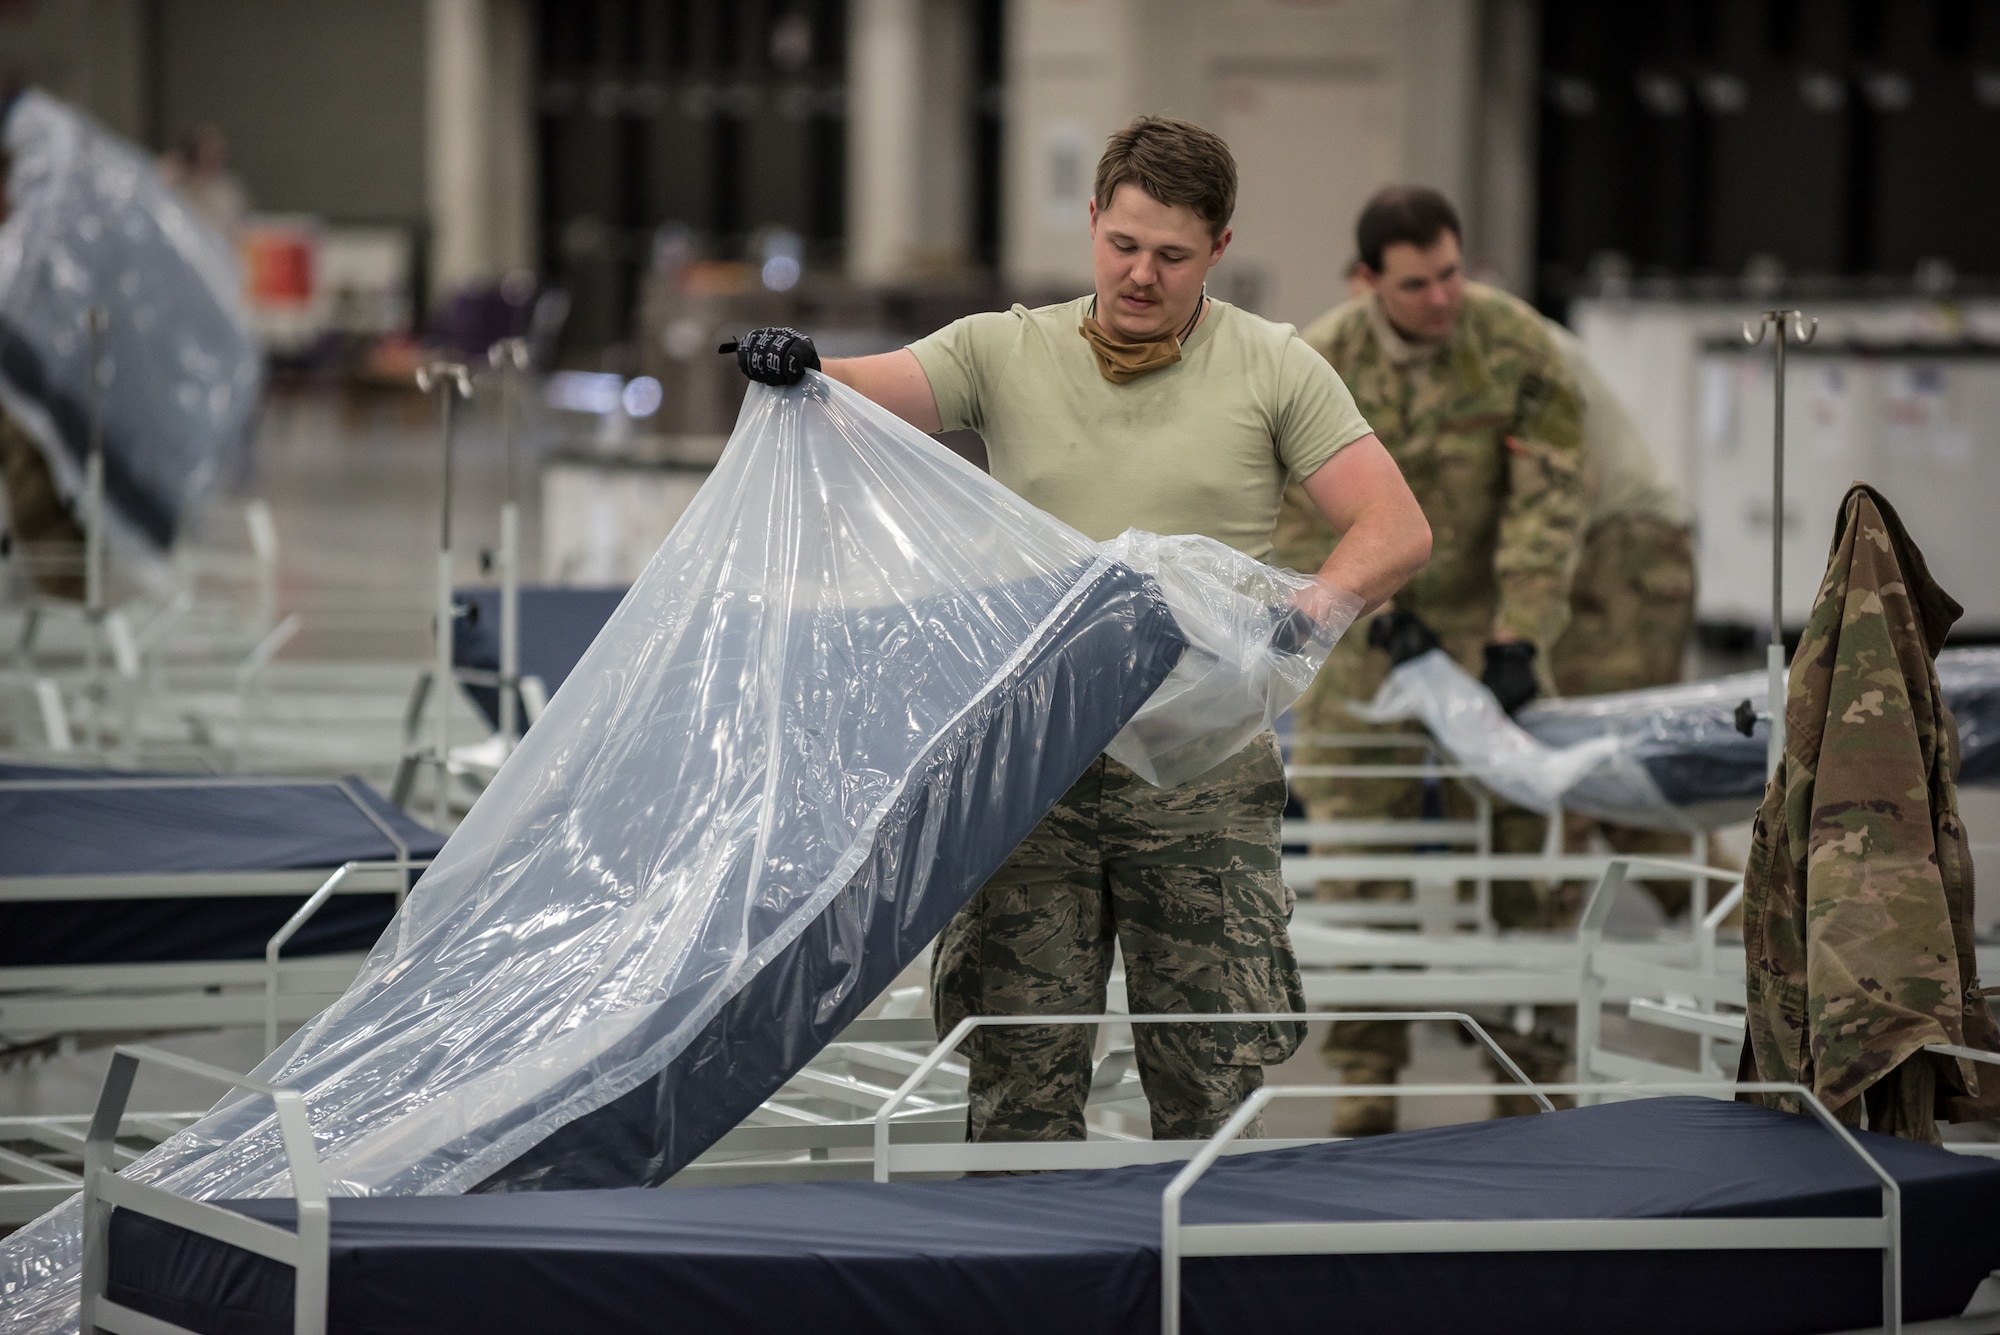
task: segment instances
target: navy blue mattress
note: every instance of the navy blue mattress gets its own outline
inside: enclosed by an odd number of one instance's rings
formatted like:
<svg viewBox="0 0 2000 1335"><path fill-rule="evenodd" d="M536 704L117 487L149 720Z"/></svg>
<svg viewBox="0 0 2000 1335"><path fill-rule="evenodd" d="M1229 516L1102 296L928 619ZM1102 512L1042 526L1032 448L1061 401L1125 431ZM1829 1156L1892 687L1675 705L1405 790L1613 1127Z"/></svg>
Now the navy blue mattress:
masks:
<svg viewBox="0 0 2000 1335"><path fill-rule="evenodd" d="M273 780L252 785L140 787L131 782L189 776L0 765L0 784L46 781L53 785L89 780L93 787L0 787L0 877L167 874L332 868L351 860L389 860L397 856L397 846L335 786ZM0 966L262 959L266 942L306 898L302 895L0 902ZM287 956L367 950L394 914L392 895L336 895L286 946ZM429 858L442 847L443 837L411 820L357 777L348 786L403 841L412 857Z"/></svg>
<svg viewBox="0 0 2000 1335"><path fill-rule="evenodd" d="M867 1182L332 1201L330 1331L335 1335L518 1335L559 1330L835 1335L910 1332L1154 1335L1158 1328L1159 1195L1179 1165L883 1186ZM1745 1105L1672 1097L1250 1155L1220 1161L1187 1199L1187 1223L1331 1219L1768 1217L1878 1214L1881 1194L1872 1176L1816 1121ZM1184 1319L1188 1332L1337 1330L1347 1335L1502 1333L1793 1335L1868 1327L1880 1320L1879 1252L1759 1252L1489 1254L1191 1259L1184 1266ZM290 1329L290 1269L122 1210L111 1221L109 1296L207 1335L277 1335ZM1953 1316L2000 1259L2000 1164L1864 1133L1861 1140L1903 1187L1905 1317ZM231 1202L242 1214L289 1224L290 1201Z"/></svg>
<svg viewBox="0 0 2000 1335"><path fill-rule="evenodd" d="M932 741L875 829L862 861L823 910L743 986L657 1075L555 1131L477 1186L480 1191L591 1189L661 1183L741 1121L811 1060L937 935L1172 671L1186 643L1154 581L1120 564L1090 574L1001 679ZM848 613L838 645L857 678L915 638L913 622L956 620L948 600ZM806 810L815 796L802 791L779 799Z"/></svg>
<svg viewBox="0 0 2000 1335"><path fill-rule="evenodd" d="M1707 813L1711 825L1748 818L1765 791L1766 735L1761 725L1747 738L1736 730L1733 710L1745 697L1762 708L1765 688L1762 673L1745 673L1713 683L1695 699L1665 704L1679 689L1674 687L1534 702L1516 720L1533 736L1550 746L1567 746L1605 735L1621 736L1666 801L1676 808ZM1935 660L1941 689L1958 725L1961 767L1956 779L1963 786L2000 786L2000 656L1991 649L1946 649Z"/></svg>
<svg viewBox="0 0 2000 1335"><path fill-rule="evenodd" d="M518 591L520 674L539 678L551 697L581 658L627 592L625 587L529 586ZM454 666L497 672L500 666L500 590L496 587L477 587L455 590L455 602L467 611L453 623ZM491 686L472 686L466 692L491 726L498 727L498 690ZM516 715L525 726L525 712Z"/></svg>

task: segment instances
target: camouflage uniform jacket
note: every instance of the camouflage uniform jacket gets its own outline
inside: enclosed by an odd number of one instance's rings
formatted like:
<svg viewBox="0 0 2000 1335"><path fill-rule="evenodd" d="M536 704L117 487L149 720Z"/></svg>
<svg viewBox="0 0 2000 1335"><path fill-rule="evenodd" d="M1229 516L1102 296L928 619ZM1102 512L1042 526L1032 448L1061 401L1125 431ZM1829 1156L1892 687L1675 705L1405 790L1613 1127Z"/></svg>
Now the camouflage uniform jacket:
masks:
<svg viewBox="0 0 2000 1335"><path fill-rule="evenodd" d="M1865 1100L1871 1128L1936 1142L1935 1117L1988 1117L2000 1100L2000 1082L1989 1075L1983 1096L1974 1064L1920 1054L1926 1044L1947 1043L2000 1051L2000 1035L1978 989L1972 936L1973 868L1956 801L1957 729L1941 695L1932 660L1962 609L1936 584L1893 510L1873 489L1856 484L1846 498L1830 562L1791 669L1787 689L1785 754L1757 815L1745 893L1747 1028L1744 1077L1801 1083L1846 1120L1857 1123Z"/></svg>
<svg viewBox="0 0 2000 1335"><path fill-rule="evenodd" d="M1586 510L1582 409L1574 378L1540 316L1523 301L1496 289L1468 283L1463 316L1451 338L1432 348L1401 340L1370 301L1349 302L1307 328L1301 336L1339 372L1368 422L1402 469L1433 530L1430 562L1397 596L1397 605L1429 619L1440 631L1486 640L1502 629L1538 644L1543 665L1567 621L1568 587ZM1336 537L1294 479L1288 490L1275 537L1279 563L1314 571L1330 552Z"/></svg>

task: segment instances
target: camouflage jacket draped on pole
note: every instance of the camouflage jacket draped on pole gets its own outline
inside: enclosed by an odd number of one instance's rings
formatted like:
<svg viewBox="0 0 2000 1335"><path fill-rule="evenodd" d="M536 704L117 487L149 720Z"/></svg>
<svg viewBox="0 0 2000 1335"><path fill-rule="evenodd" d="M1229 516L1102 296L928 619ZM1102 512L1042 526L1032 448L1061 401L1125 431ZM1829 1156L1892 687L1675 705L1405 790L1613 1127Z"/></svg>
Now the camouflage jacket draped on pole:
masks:
<svg viewBox="0 0 2000 1335"><path fill-rule="evenodd" d="M1503 630L1539 645L1542 669L1567 621L1569 584L1586 510L1581 401L1568 365L1534 309L1508 293L1468 283L1463 315L1453 336L1434 347L1405 343L1366 300L1349 302L1302 331L1302 337L1336 368L1374 431L1398 463L1433 529L1431 561L1397 596L1397 606L1416 612L1442 632L1484 642ZM1279 563L1316 571L1337 538L1295 479L1288 488L1274 539Z"/></svg>
<svg viewBox="0 0 2000 1335"><path fill-rule="evenodd" d="M1936 1118L1992 1117L2000 1100L2000 1073L1969 1063L1920 1052L1926 1044L1949 1043L2000 1051L2000 1036L1979 992L1972 935L1973 871L1956 795L1957 730L1941 694L1932 660L1962 609L1934 580L1890 505L1870 488L1856 484L1846 496L1830 562L1788 677L1785 753L1756 819L1744 901L1748 1018L1743 1077L1801 1083L1844 1120L1858 1125L1864 1103L1872 1129L1937 1142Z"/></svg>

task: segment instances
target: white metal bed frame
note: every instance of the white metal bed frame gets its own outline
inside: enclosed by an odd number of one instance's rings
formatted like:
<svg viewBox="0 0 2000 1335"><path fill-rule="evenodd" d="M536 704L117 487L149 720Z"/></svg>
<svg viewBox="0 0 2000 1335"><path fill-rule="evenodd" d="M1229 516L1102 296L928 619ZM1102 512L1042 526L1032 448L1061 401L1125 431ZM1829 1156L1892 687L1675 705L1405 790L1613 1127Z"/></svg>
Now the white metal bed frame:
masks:
<svg viewBox="0 0 2000 1335"><path fill-rule="evenodd" d="M82 1163L90 1117L86 1115L0 1117L0 1229L14 1228L34 1220L83 1189ZM116 1141L139 1143L145 1150L154 1147L196 1120L200 1114L173 1112L133 1112L123 1116ZM121 1167L137 1159L141 1151L115 1141L108 1152L112 1162Z"/></svg>
<svg viewBox="0 0 2000 1335"><path fill-rule="evenodd" d="M1295 734L1283 739L1288 749L1306 746L1423 753L1417 762L1286 763L1286 778L1429 779L1457 784L1473 806L1472 818L1288 820L1281 826L1281 845L1408 846L1408 853L1316 853L1284 855L1281 866L1287 885L1306 890L1323 880L1409 881L1413 893L1405 900L1301 902L1316 922L1331 925L1415 927L1430 935L1468 928L1485 937L1497 933L1491 910L1492 881L1596 878L1616 853L1564 853L1564 810L1548 812L1542 849L1528 854L1495 851L1493 830L1496 802L1480 783L1480 771L1451 762L1425 732L1345 734ZM1696 919L1705 911L1704 882L1687 869L1706 862L1709 842L1704 831L1688 831L1693 844L1688 858L1648 859L1694 883ZM1460 902L1455 885L1468 880L1475 886L1474 898ZM1455 851L1413 851L1442 846Z"/></svg>
<svg viewBox="0 0 2000 1335"><path fill-rule="evenodd" d="M1835 1217L1264 1222L1195 1226L1182 1222L1184 1197L1224 1154L1312 1142L1295 1140L1244 1141L1243 1132L1277 1098L1466 1096L1491 1093L1492 1085L1264 1086L1206 1141L959 1145L894 1144L888 1132L897 1107L921 1081L917 1072L879 1109L874 1124L875 1176L885 1182L894 1174L1093 1167L1186 1160L1161 1197L1162 1335L1180 1335L1181 1266L1187 1258L1266 1255L1667 1250L1873 1250L1882 1255L1883 1322L1856 1335L1995 1335L2000 1329L1999 1271L1976 1291L1964 1315L1939 1321L1904 1322L1901 1313L1902 1240L1899 1185L1802 1085L1693 1080L1664 1084L1530 1084L1508 1063L1522 1090L1548 1111L1551 1096L1652 1097L1667 1094L1781 1093L1794 1095L1881 1182L1882 1210L1877 1216ZM109 1211L121 1207L277 1261L295 1270L294 1335L325 1335L330 1277L330 1212L301 1094L155 1049L123 1045L116 1050L85 1144L81 1335L195 1335L184 1327L127 1308L107 1298ZM137 1068L143 1060L272 1099L297 1204L296 1232L118 1176L123 1150L115 1144ZM925 1061L931 1069L977 1027L1022 1023L1217 1022L1343 1018L1311 1013L1262 1015L969 1017ZM1385 1018L1457 1020L1505 1061L1475 1020L1460 1013L1420 1012Z"/></svg>
<svg viewBox="0 0 2000 1335"><path fill-rule="evenodd" d="M264 1025L267 1049L275 1047L277 1025L307 1021L345 989L359 971L364 951L281 959L281 949L334 894L393 894L400 903L412 874L428 865L428 859L411 857L407 843L342 779L223 776L147 777L98 776L0 781L0 791L180 787L330 787L339 791L398 851L394 859L347 862L337 867L262 871L94 874L0 877L0 903L304 895L302 905L267 943L263 960L222 960L0 967L0 1034L37 1038L111 1032L135 1032Z"/></svg>
<svg viewBox="0 0 2000 1335"><path fill-rule="evenodd" d="M117 1331L118 1335L199 1335L183 1327L125 1307L105 1297L110 1213L115 1206L154 1217L290 1266L295 1272L294 1335L325 1335L328 1296L330 1219L326 1190L301 1094L191 1059L143 1046L117 1047L86 1138L83 1195L83 1258L80 1301L80 1335ZM297 1204L295 1232L120 1176L113 1155L115 1138L141 1060L271 1099Z"/></svg>
<svg viewBox="0 0 2000 1335"><path fill-rule="evenodd" d="M1901 1314L1902 1249L1900 1188L1893 1178L1803 1086L1780 1083L1739 1084L1696 1080L1667 1085L1542 1084L1530 1087L1540 1094L1651 1096L1677 1094L1785 1093L1799 1096L1812 1113L1882 1183L1880 1216L1635 1219L1372 1221L1312 1221L1190 1225L1181 1222L1185 1195L1263 1110L1276 1099L1482 1094L1490 1085L1268 1086L1255 1092L1166 1188L1162 1195L1162 1335L1180 1335L1181 1266L1185 1258L1266 1255L1472 1253L1667 1250L1879 1250L1882 1255L1883 1324L1871 1329L1884 1335L1985 1335L2000 1331L2000 1307L1938 1322L1905 1323Z"/></svg>
<svg viewBox="0 0 2000 1335"><path fill-rule="evenodd" d="M1477 1021L1460 1011L1430 1010L1401 1012L1105 1013L1081 1015L969 1016L959 1022L878 1110L873 1123L873 1172L876 1182L888 1182L898 1173L956 1174L977 1171L1012 1171L1110 1167L1181 1160L1190 1157L1202 1141L1102 1140L1041 1142L929 1143L896 1143L892 1135L896 1112L923 1081L977 1029L995 1027L1199 1023L1320 1022L1362 1019L1393 1022L1448 1021L1461 1025L1515 1083L1528 1088L1529 1079ZM1244 1149L1320 1143L1327 1137L1257 1140ZM1545 1111L1553 1108L1546 1098L1532 1094Z"/></svg>
<svg viewBox="0 0 2000 1335"><path fill-rule="evenodd" d="M324 1335L329 1265L326 1193L300 1093L195 1060L137 1044L116 1047L85 1143L82 1335L196 1335L183 1327L128 1309L104 1297L110 1208L126 1208L289 1265L297 1272L294 1335ZM298 1233L117 1175L132 1155L114 1142L141 1061L272 1098L299 1207ZM1196 1023L1329 1020L1344 1017L1319 1013L1111 1015L1036 1017L969 1016L928 1053L866 1123L738 1128L714 1148L763 1151L825 1148L831 1131L839 1141L871 1146L876 1179L887 1180L891 1172L955 1176L962 1171L997 1168L1102 1167L1189 1159L1210 1142L1119 1139L1041 1144L945 1144L938 1141L963 1134L963 1105L923 1108L916 1122L897 1116L970 1033L981 1027L1029 1024ZM914 1038L929 1021L859 1021L837 1041L864 1042ZM1369 1013L1371 1018L1459 1021L1525 1087L1526 1079L1471 1016L1449 1012L1413 1012L1399 1017ZM714 1185L733 1180L726 1160L687 1184ZM1250 1140L1242 1151L1318 1142L1310 1138ZM787 1172L785 1181L856 1174L811 1172ZM750 1164L748 1180L768 1180L769 1172ZM905 1135L900 1145L888 1139L892 1125ZM1545 1110L1552 1106L1544 1096L1533 1095Z"/></svg>

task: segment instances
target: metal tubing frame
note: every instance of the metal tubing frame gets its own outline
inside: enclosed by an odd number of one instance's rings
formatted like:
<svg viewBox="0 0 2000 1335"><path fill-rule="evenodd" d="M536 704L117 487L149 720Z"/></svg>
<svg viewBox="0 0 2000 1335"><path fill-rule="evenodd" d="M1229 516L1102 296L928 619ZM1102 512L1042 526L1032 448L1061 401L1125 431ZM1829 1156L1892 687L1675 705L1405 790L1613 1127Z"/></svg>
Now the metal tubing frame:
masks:
<svg viewBox="0 0 2000 1335"><path fill-rule="evenodd" d="M1527 1086L1545 1102L1548 1094L1617 1093L1646 1098L1672 1093L1780 1093L1796 1095L1882 1184L1881 1216L1701 1219L1464 1220L1296 1222L1188 1226L1181 1222L1184 1196L1268 1104L1280 1098L1463 1096L1491 1094L1491 1085L1266 1086L1254 1092L1163 1190L1161 1209L1161 1303L1163 1335L1180 1335L1181 1260L1211 1256L1550 1251L1867 1249L1882 1251L1883 1332L1898 1335L1902 1330L1902 1235L1899 1185L1804 1086L1781 1083L1735 1083L1698 1080L1671 1084L1613 1086L1554 1083Z"/></svg>
<svg viewBox="0 0 2000 1335"><path fill-rule="evenodd" d="M1789 337L1803 347L1812 342L1818 330L1818 318L1809 318L1796 308L1764 311L1754 324L1746 320L1741 331L1746 345L1761 343L1767 330L1773 331L1774 383L1772 519L1772 577L1770 638L1767 648L1767 775L1775 773L1783 754L1785 735L1786 668L1783 635L1782 573L1784 536L1786 351Z"/></svg>
<svg viewBox="0 0 2000 1335"><path fill-rule="evenodd" d="M136 1044L116 1047L85 1144L83 1255L80 1316L80 1335L197 1335L183 1327L127 1308L107 1298L110 1208L122 1208L275 1260L295 1269L294 1335L324 1335L327 1321L330 1220L328 1201L302 1094L199 1061ZM138 1067L142 1061L271 1099L297 1204L297 1231L289 1231L210 1204L118 1176L114 1159L115 1139Z"/></svg>
<svg viewBox="0 0 2000 1335"><path fill-rule="evenodd" d="M949 1147L949 1153L936 1153L936 1147L909 1147L898 1157L889 1135L895 1112L976 1028L1098 1024L1307 1022L1352 1020L1403 1021L1448 1020L1462 1025L1516 1084L1526 1087L1545 1112L1554 1108L1545 1096L1534 1092L1525 1074L1477 1021L1464 1012L1444 1010L1386 1011L1356 1011L1148 1014L1102 1013L1085 1015L967 1016L942 1039L874 1115L874 1179L879 1182L890 1182L897 1157L911 1158L910 1150L923 1150L924 1171L1112 1166L1107 1159L1120 1163L1165 1161L1181 1157L1197 1142L1124 1142L1113 1156L1088 1141L972 1143Z"/></svg>
<svg viewBox="0 0 2000 1335"><path fill-rule="evenodd" d="M505 472L505 498L501 508L499 665L498 728L509 754L521 737L518 714L519 654L519 568L517 452L516 425L521 374L528 369L530 358L526 339L516 337L499 340L488 348L488 363L501 374L501 411Z"/></svg>
<svg viewBox="0 0 2000 1335"><path fill-rule="evenodd" d="M1577 1074L1587 1080L1593 1072L1600 1043L1606 984L1633 974L1681 973L1702 1011L1714 1011L1713 987L1716 932L1742 898L1742 874L1675 859L1616 855L1609 860L1587 900L1577 928L1578 966L1575 1060ZM1629 964L1610 973L1599 966L1611 957L1604 952L1604 929L1616 900L1634 867L1667 869L1699 877L1701 881L1733 881L1735 886L1698 921L1691 923L1690 959L1685 971L1654 963L1641 968ZM1708 1055L1704 1038L1702 1053Z"/></svg>
<svg viewBox="0 0 2000 1335"><path fill-rule="evenodd" d="M406 892L408 872L429 865L429 860L413 861L406 856L394 862L378 863L351 861L338 868L312 893L267 942L265 952L265 998L264 1047L267 1055L277 1048L278 1004L281 949L330 899L350 875L358 871L386 869L398 873L396 899L399 906Z"/></svg>
<svg viewBox="0 0 2000 1335"><path fill-rule="evenodd" d="M81 1171L8 1149L0 1152L0 1228L15 1228L30 1222L76 1195L83 1187ZM80 1156L85 1146L89 1115L0 1116L0 1140L22 1142L66 1156ZM121 1124L121 1135L144 1137L157 1144L198 1120L201 1114L193 1112L170 1113L128 1113ZM140 1154L114 1141L111 1158L121 1167L136 1160Z"/></svg>
<svg viewBox="0 0 2000 1335"><path fill-rule="evenodd" d="M439 361L419 368L414 376L419 391L438 395L442 466L439 540L434 615L436 619L433 672L438 686L437 711L433 721L436 781L434 816L436 827L443 831L449 819L449 782L450 702L444 692L453 675L452 635L454 619L451 519L453 481L452 470L457 401L473 396L469 369L461 363Z"/></svg>

